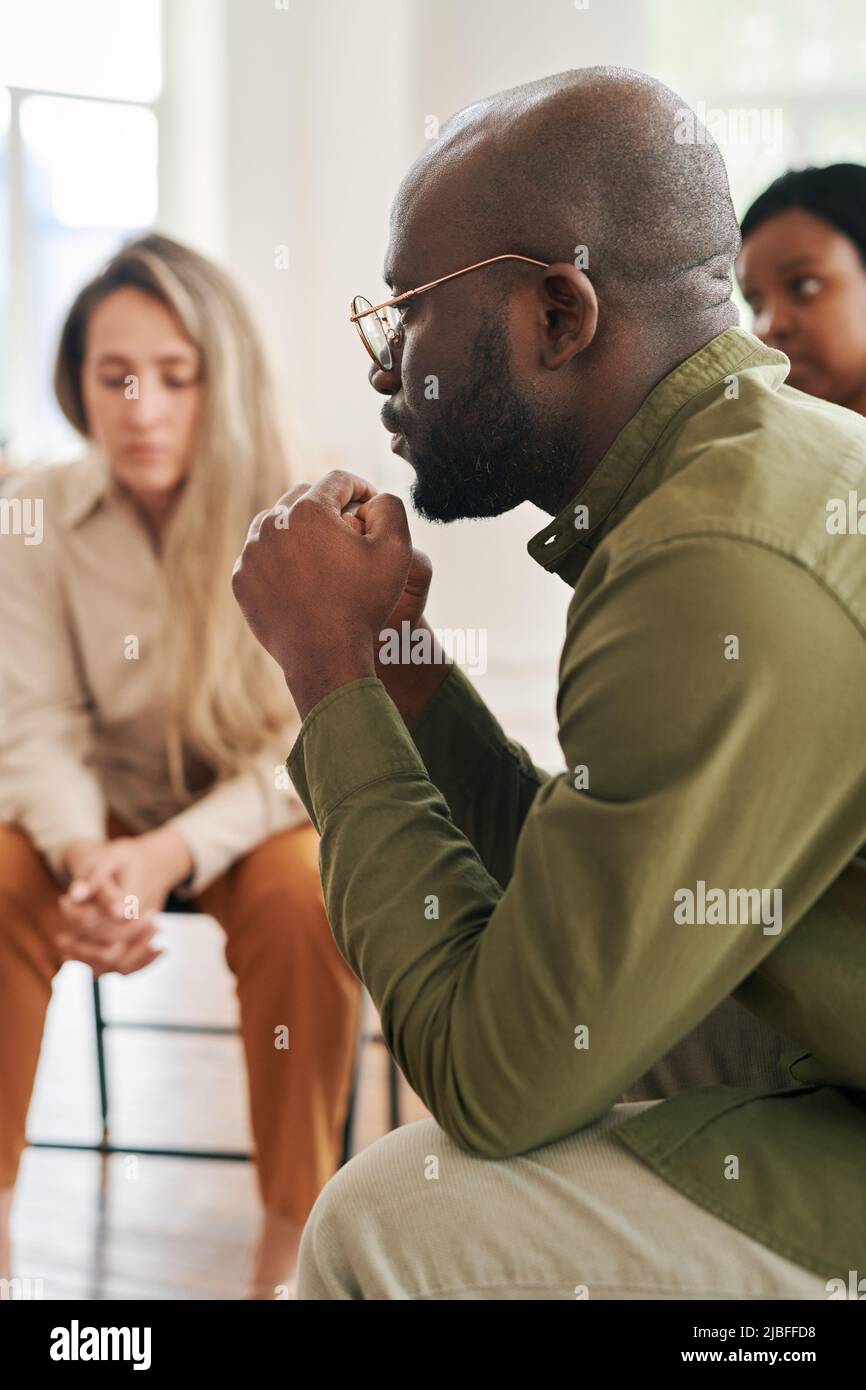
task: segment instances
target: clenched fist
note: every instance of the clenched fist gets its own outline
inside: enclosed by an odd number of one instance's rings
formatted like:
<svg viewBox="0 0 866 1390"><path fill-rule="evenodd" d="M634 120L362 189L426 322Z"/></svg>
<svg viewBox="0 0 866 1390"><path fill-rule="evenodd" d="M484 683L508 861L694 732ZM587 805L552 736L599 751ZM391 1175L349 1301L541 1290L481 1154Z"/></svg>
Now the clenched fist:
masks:
<svg viewBox="0 0 866 1390"><path fill-rule="evenodd" d="M344 471L334 471L312 486L303 483L285 494L272 508L255 516L232 576L233 591L252 632L281 667L302 719L330 691L349 681L376 674L375 659L379 636L402 598L414 555L403 503L391 494L379 494L364 480Z"/></svg>

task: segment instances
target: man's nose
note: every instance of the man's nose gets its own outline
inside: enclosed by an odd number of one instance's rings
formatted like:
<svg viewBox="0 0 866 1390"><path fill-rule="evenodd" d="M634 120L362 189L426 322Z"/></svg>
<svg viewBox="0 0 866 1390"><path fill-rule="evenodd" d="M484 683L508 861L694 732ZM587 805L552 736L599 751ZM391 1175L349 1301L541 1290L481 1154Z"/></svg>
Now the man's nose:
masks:
<svg viewBox="0 0 866 1390"><path fill-rule="evenodd" d="M399 353L392 350L392 366L386 370L377 363L373 363L368 374L368 379L374 390L381 394L392 395L399 389L401 382L400 362Z"/></svg>

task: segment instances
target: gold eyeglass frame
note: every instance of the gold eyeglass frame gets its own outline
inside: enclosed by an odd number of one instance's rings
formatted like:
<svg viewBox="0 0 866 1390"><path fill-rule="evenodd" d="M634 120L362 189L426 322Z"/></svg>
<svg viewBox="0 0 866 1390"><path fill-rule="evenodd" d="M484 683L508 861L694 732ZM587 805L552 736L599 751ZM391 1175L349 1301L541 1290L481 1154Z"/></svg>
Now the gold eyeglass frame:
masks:
<svg viewBox="0 0 866 1390"><path fill-rule="evenodd" d="M403 335L402 324L384 316L382 311L415 297L445 282L496 262L507 260L517 260L547 269L550 263L517 253L504 253L470 265L388 299L377 305L370 305L363 295L354 296L350 306L350 322L354 323L366 351L380 369L387 371L393 367L393 349L400 345ZM364 333L359 321L371 314L377 314L385 336L385 345L389 359L387 363L375 352ZM369 304L367 308L359 311L356 307L360 299Z"/></svg>

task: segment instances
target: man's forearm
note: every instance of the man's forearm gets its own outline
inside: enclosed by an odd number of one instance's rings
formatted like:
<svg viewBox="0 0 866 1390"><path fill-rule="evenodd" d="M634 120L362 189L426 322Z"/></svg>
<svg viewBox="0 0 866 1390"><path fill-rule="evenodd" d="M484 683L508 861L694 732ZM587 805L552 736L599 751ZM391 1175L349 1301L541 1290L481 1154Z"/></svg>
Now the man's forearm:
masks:
<svg viewBox="0 0 866 1390"><path fill-rule="evenodd" d="M447 655L426 620L422 619L412 627L413 634L421 629L430 635L430 662L416 664L402 663L382 663L376 653L375 674L382 682L408 728L412 728L434 697L451 670L453 663Z"/></svg>
<svg viewBox="0 0 866 1390"><path fill-rule="evenodd" d="M434 697L451 670L453 663L439 643L426 621L422 620L412 626L412 634L422 631L429 635L425 645L431 658L423 663L389 663L380 660L380 650L353 649L328 655L326 659L313 661L302 671L293 675L288 686L302 720L325 697L340 686L365 677L374 676L381 680L408 728L412 728ZM410 649L418 650L415 644L410 641Z"/></svg>
<svg viewBox="0 0 866 1390"><path fill-rule="evenodd" d="M411 736L433 782L444 795L453 821L472 843L486 868L500 885L505 886L511 877L516 846L527 811L547 774L534 766L526 750L509 740L470 682L448 657L425 620L412 622L411 633L424 632L425 644L409 642L410 650L425 650L428 660L419 664L376 661L372 670L354 669L343 679L321 689L316 705L340 688L369 675L383 685L390 701ZM313 814L303 758L297 757L302 741L300 737L286 763L306 808ZM298 702L303 718L315 706L302 700Z"/></svg>
<svg viewBox="0 0 866 1390"><path fill-rule="evenodd" d="M314 660L290 677L286 674L287 684L302 721L320 701L342 685L376 674L372 650L359 649L328 654L326 658Z"/></svg>

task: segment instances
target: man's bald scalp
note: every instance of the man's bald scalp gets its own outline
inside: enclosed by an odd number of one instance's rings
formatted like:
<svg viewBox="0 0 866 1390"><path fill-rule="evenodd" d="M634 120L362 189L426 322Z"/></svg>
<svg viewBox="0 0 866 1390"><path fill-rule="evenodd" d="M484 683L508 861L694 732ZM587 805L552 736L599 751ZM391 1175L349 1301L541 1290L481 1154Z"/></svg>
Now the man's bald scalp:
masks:
<svg viewBox="0 0 866 1390"><path fill-rule="evenodd" d="M733 262L741 242L725 169L718 147L685 105L673 91L643 73L611 66L572 70L518 87L469 106L446 123L436 144L417 161L405 179L398 202L405 213L426 188L457 173L461 192L454 212L467 237L467 260L512 250L547 260L573 260L576 246L588 247L587 271L600 300L636 316L689 317L729 303ZM690 128L694 138L687 142L675 138ZM471 178L459 177L469 167Z"/></svg>

